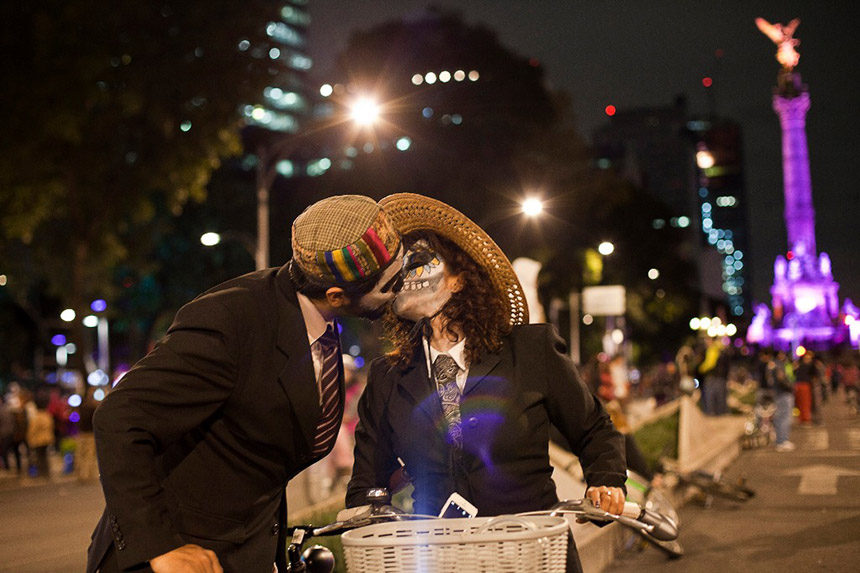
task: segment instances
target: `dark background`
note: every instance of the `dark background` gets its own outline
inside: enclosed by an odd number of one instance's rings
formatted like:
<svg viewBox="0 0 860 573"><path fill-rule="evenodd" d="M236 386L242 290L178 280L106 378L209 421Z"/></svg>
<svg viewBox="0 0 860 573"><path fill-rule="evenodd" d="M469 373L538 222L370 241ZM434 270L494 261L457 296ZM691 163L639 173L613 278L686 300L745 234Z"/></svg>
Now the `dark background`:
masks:
<svg viewBox="0 0 860 573"><path fill-rule="evenodd" d="M840 298L860 299L860 267L853 259L860 250L860 233L854 229L854 219L860 210L860 108L856 101L859 85L856 69L860 52L853 34L858 12L851 2L778 0L760 1L684 2L677 0L628 1L502 0L446 0L432 5L460 11L466 22L485 25L496 31L502 44L522 55L539 59L552 88L565 90L572 96L578 130L590 140L593 130L609 120L603 111L608 103L622 109L670 106L678 95L686 96L692 114L712 112L737 120L743 128L752 258L755 267L754 300L769 303L774 258L787 249L784 225L780 127L770 104L779 66L775 59L776 46L755 26L755 17L785 24L795 17L802 20L794 36L801 40L799 71L809 87L812 105L806 119L818 249L831 255L835 279L841 284ZM313 0L309 5L312 21L309 34L309 52L314 61L315 77L322 83L353 30L366 30L386 20L411 17L429 4L419 0ZM700 82L707 75L715 80L709 93Z"/></svg>

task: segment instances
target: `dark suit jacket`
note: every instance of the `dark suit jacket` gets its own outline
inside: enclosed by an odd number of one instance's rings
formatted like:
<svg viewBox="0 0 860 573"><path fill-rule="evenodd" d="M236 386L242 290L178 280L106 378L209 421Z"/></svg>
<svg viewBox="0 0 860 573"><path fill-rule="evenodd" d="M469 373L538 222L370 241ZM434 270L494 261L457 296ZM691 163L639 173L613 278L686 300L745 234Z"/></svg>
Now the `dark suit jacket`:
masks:
<svg viewBox="0 0 860 573"><path fill-rule="evenodd" d="M120 568L129 568L189 542L216 551L225 571L257 571L270 573L278 544L285 544L283 529L286 512L284 490L289 479L311 463L314 434L320 412L318 392L305 324L286 269L270 269L239 277L207 292L180 309L166 336L110 392L95 414L94 423L101 477L107 508L94 534L89 557L88 571L95 569L113 541Z"/></svg>
<svg viewBox="0 0 860 573"><path fill-rule="evenodd" d="M626 472L623 435L616 431L604 409L588 390L565 353L564 343L549 325L515 326L499 353L489 355L471 366L461 401L463 443L462 470L450 470L445 436L446 428L439 398L430 380L423 351L419 351L405 370L378 359L372 363L367 386L359 404L360 421L356 431L355 463L347 494L347 507L363 505L367 488L388 485L391 474L400 467L397 457L402 459L414 485L414 508L417 513L437 514L448 496L455 490L473 503L484 516L544 509L558 501L548 455L549 430L552 423L560 430L580 458L588 484L624 487Z"/></svg>

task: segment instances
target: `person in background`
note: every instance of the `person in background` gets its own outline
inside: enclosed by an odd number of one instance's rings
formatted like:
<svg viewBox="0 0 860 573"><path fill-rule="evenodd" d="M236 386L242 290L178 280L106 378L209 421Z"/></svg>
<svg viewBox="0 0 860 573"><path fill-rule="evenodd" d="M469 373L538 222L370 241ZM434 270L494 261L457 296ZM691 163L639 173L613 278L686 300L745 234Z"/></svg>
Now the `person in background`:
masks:
<svg viewBox="0 0 860 573"><path fill-rule="evenodd" d="M75 464L75 471L79 481L89 481L98 479L98 472L93 425L93 417L99 403L94 397L95 387L87 385L78 413L80 417L78 424L78 433L76 437Z"/></svg>
<svg viewBox="0 0 860 573"><path fill-rule="evenodd" d="M48 453L48 447L54 444L55 439L54 430L54 418L48 410L49 396L44 392L37 392L34 399L35 408L28 419L27 438L28 447L34 458L37 476L49 479L51 475Z"/></svg>
<svg viewBox="0 0 860 573"><path fill-rule="evenodd" d="M766 374L768 378L767 385L773 389L776 408L774 415L774 424L776 435L776 452L789 452L795 450L795 445L789 440L794 406L794 373L792 365L785 352L779 350L774 359L767 363Z"/></svg>
<svg viewBox="0 0 860 573"><path fill-rule="evenodd" d="M795 400L795 404L799 411L799 422L803 425L812 425L813 411L815 407L814 400L814 386L817 381L817 374L813 360L813 355L812 351L807 350L799 359L794 370L796 379L794 387Z"/></svg>
<svg viewBox="0 0 860 573"><path fill-rule="evenodd" d="M702 384L702 411L709 415L720 415L728 413L727 398L727 385L730 366L729 352L720 338L713 338L707 346L704 359L699 367L699 371L704 377Z"/></svg>
<svg viewBox="0 0 860 573"><path fill-rule="evenodd" d="M481 517L548 508L558 501L548 453L550 427L554 425L565 437L581 461L587 486L585 496L610 513L621 511L625 497L626 468L623 436L615 429L600 402L589 391L565 352L565 345L549 324L527 324L527 308L516 276L507 258L483 230L450 206L427 197L403 193L380 201L409 246L404 264L404 286L385 321L386 336L393 344L392 352L371 362L367 387L359 402L359 423L356 429L355 463L345 499L348 509L362 506L370 489L387 486L403 471L412 478L414 507L416 513L438 514L449 496L456 492L475 505ZM580 571L579 557L570 538L568 571Z"/></svg>
<svg viewBox="0 0 860 573"><path fill-rule="evenodd" d="M181 308L164 338L116 384L95 412L93 424L106 508L93 536L87 568L88 573L150 568L156 573L179 571L270 573L274 567L286 572L286 485L292 477L330 452L343 414L344 393L338 316L377 318L384 313L402 283L400 272L402 257L401 239L382 208L372 198L341 194L313 204L297 217L292 226L292 259L282 267L260 270L218 285Z"/></svg>
<svg viewBox="0 0 860 573"><path fill-rule="evenodd" d="M0 467L5 470L11 469L8 456L14 437L15 423L14 416L4 397L0 395Z"/></svg>

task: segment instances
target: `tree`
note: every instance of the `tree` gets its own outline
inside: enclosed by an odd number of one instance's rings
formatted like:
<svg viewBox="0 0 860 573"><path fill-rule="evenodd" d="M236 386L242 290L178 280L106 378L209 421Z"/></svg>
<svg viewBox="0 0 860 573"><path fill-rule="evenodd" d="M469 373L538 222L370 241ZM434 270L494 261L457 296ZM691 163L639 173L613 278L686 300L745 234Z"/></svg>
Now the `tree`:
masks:
<svg viewBox="0 0 860 573"><path fill-rule="evenodd" d="M0 11L3 35L3 76L7 89L0 147L0 260L13 288L27 289L44 282L48 293L82 315L93 298L113 299L118 290L114 269L121 264L135 268L146 263L150 244L145 232L160 202L175 216L187 201L203 199L210 175L223 157L240 152L238 105L257 100L275 66L268 57L265 17L278 9L267 1L226 2L130 0L118 3L101 0L57 0L53 1L4 3ZM79 331L72 335L85 350L87 338ZM26 293L19 292L16 301L25 306ZM238 48L244 40L250 48L245 53Z"/></svg>

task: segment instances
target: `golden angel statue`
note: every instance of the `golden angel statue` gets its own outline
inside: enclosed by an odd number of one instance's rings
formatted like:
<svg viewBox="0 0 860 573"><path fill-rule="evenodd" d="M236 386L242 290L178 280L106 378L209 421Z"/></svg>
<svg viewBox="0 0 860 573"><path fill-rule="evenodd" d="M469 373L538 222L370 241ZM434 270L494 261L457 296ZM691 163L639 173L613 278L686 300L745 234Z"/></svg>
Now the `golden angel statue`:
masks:
<svg viewBox="0 0 860 573"><path fill-rule="evenodd" d="M775 43L778 48L776 58L786 71L791 71L798 64L800 56L795 49L801 42L797 39L793 38L793 35L800 22L798 18L793 19L786 25L778 24L772 24L761 18L755 18L756 26Z"/></svg>

